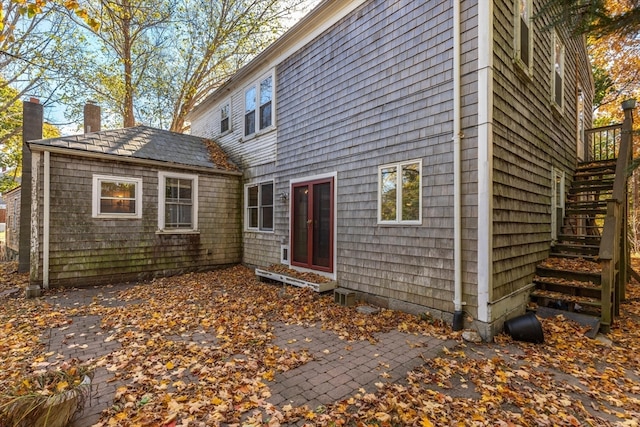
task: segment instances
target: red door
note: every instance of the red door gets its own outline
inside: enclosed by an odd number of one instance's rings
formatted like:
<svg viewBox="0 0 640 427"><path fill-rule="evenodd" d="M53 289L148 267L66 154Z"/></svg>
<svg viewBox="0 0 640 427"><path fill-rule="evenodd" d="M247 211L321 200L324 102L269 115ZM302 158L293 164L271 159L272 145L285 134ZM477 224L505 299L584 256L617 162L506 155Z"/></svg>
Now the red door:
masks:
<svg viewBox="0 0 640 427"><path fill-rule="evenodd" d="M291 264L297 266L327 272L333 272L333 211L334 187L333 178L329 178L292 184L292 205L291 236L292 253Z"/></svg>

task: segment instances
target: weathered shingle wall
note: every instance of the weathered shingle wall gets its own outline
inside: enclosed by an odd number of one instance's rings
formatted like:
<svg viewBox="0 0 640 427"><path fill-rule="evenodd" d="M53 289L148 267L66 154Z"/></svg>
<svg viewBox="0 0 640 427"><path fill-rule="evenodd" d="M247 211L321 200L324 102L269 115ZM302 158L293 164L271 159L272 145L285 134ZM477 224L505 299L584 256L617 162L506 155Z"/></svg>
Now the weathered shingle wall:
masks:
<svg viewBox="0 0 640 427"><path fill-rule="evenodd" d="M240 178L236 176L198 174L199 189L199 234L182 234L156 233L158 226L158 170L131 164L70 157L51 154L50 257L50 285L85 285L141 279L204 269L241 262L240 198ZM143 202L142 219L108 219L92 218L92 174L143 178ZM40 265L42 265L42 228L43 194L42 190L39 194L40 215L39 240ZM39 171L41 187L43 170L41 161ZM41 268L37 280L42 280Z"/></svg>
<svg viewBox="0 0 640 427"><path fill-rule="evenodd" d="M452 12L449 2L431 1L370 1L298 53L287 60L278 68L279 132L276 192L287 191L289 180L320 174L337 172L337 277L341 286L401 301L452 311L453 289L453 203L452 106ZM423 165L423 224L416 226L386 226L377 224L377 168L383 164L421 158ZM464 65L468 71L464 78L469 105L463 116L468 127L474 125L474 75L471 71L475 60L474 32L475 6L465 3L467 45ZM475 203L476 176L474 158L476 151L471 140L463 147L465 204ZM465 257L472 263L475 258L475 231L465 234ZM288 236L288 214L277 216L276 232ZM466 225L475 230L478 221L469 220ZM467 213L474 215L474 206L467 206ZM464 278L474 281L473 271Z"/></svg>
<svg viewBox="0 0 640 427"><path fill-rule="evenodd" d="M563 28L558 29L566 48L564 80L564 109L557 111L551 106L552 30L544 28L547 22L544 17L533 20L533 73L528 77L519 72L514 61L515 6L513 2L497 0L495 4L494 59L494 145L493 168L494 186L493 253L494 283L493 298L498 299L530 283L537 263L548 255L551 236L551 168L564 171L569 184L576 162L576 92L577 78L581 79L590 106L591 86L587 73L588 66L582 38L574 39ZM541 1L534 1L534 16L540 8Z"/></svg>

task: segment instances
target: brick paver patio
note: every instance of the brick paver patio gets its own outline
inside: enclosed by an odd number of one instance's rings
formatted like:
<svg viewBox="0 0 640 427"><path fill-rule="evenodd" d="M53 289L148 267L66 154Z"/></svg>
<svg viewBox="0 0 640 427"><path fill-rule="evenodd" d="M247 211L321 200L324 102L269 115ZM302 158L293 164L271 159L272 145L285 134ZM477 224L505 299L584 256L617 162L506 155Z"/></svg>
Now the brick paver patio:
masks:
<svg viewBox="0 0 640 427"><path fill-rule="evenodd" d="M348 342L340 339L336 333L322 330L320 325L309 327L273 322L274 344L281 348L296 351L306 350L314 359L302 365L288 371L277 374L273 381L267 383L271 392L270 403L281 407L287 404L295 406L307 405L314 410L353 395L362 389L372 393L376 388L375 383L382 382L403 383L407 372L423 364L423 358L430 358L441 354L443 346L452 347L456 343L432 337L411 335L396 330L376 335L377 342L362 341ZM101 316L74 316L72 323L59 328L51 328L44 334L43 339L51 355L48 360L78 358L84 361L101 357L120 349L122 345L116 340L109 340L110 332L100 328ZM93 379L91 395L85 406L84 412L75 420L73 427L86 427L97 423L103 410L111 407L116 388L123 383L104 368L97 368ZM65 307L86 306L93 302L106 306L125 305L115 297L126 285L71 290L47 296L47 302ZM193 334L171 338L177 340L215 343L215 337Z"/></svg>

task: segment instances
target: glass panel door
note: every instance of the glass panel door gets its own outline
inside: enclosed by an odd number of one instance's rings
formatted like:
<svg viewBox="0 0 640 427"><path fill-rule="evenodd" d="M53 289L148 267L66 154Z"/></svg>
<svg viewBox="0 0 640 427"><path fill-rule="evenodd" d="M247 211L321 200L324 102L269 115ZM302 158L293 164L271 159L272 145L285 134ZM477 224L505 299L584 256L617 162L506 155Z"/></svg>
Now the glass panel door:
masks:
<svg viewBox="0 0 640 427"><path fill-rule="evenodd" d="M309 219L308 200L309 187L306 185L302 185L293 187L293 197L292 201L293 205L292 220L292 263L308 264L308 245L309 239L307 223Z"/></svg>
<svg viewBox="0 0 640 427"><path fill-rule="evenodd" d="M328 272L333 272L333 177L328 179L296 184L292 185L292 249L292 265Z"/></svg>

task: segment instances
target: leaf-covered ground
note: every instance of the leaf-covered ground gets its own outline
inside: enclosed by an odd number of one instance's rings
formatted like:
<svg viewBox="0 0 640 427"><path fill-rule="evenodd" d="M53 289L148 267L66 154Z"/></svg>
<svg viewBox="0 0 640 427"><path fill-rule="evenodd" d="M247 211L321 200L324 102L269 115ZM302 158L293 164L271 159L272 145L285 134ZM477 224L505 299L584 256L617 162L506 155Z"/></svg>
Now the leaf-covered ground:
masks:
<svg viewBox="0 0 640 427"><path fill-rule="evenodd" d="M104 412L98 426L242 425L348 425L355 426L440 425L469 426L638 425L640 411L640 289L632 284L621 317L607 336L594 340L584 337L585 328L562 318L542 319L545 336L545 344L518 343L501 334L492 344L468 344L444 325L387 309L375 315L360 314L354 308L335 305L332 295L320 296L308 290L259 283L249 269L240 266L215 272L185 275L133 286L116 294L121 304L109 304L99 298L83 305L67 307L38 300L2 296L0 315L0 392L13 388L28 373L41 370L52 356L42 344L41 335L49 328L63 326L82 315L100 316L105 342L118 341L122 346L91 362L99 369L107 370L117 385L111 407ZM269 405L270 387L278 373L290 370L310 362L312 355L274 346L274 322L321 327L347 341L366 340L375 342L377 333L392 330L458 340L458 345L425 362L399 383L379 382L376 390L354 390L353 396L322 408ZM0 292L26 282L26 277L15 274L14 264L0 264ZM210 338L207 346L174 338L195 331ZM48 293L49 301L55 301L56 291Z"/></svg>

